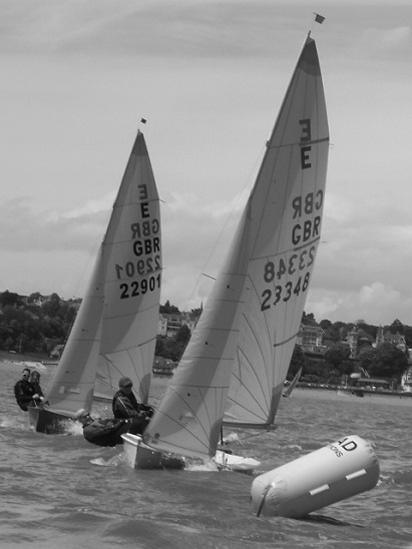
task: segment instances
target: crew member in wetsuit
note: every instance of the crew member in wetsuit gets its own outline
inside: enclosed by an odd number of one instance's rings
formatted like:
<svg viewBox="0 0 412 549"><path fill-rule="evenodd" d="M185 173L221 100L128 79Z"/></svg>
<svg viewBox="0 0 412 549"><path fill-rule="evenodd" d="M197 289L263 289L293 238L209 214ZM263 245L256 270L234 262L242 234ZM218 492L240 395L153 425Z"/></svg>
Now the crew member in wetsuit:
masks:
<svg viewBox="0 0 412 549"><path fill-rule="evenodd" d="M85 409L81 409L75 414L74 419L80 422L83 428L83 436L87 441L100 446L113 446L124 443L121 436L124 433L128 432L129 426L126 420L111 418L93 418Z"/></svg>
<svg viewBox="0 0 412 549"><path fill-rule="evenodd" d="M33 393L32 399L34 403L35 406L37 406L44 402L44 397L40 384L40 374L37 370L33 370L30 375L30 383L33 389L34 395Z"/></svg>
<svg viewBox="0 0 412 549"><path fill-rule="evenodd" d="M130 378L126 377L121 377L118 383L119 389L115 394L112 401L112 409L114 417L118 419L125 419L129 420L130 426L129 432L135 434L142 434L153 414L153 409L149 406L137 402L136 398L132 390L133 384Z"/></svg>
<svg viewBox="0 0 412 549"><path fill-rule="evenodd" d="M29 406L33 401L34 390L29 380L30 375L30 371L28 368L24 368L22 372L22 376L20 380L15 384L14 389L15 396L17 403L22 410L27 411Z"/></svg>

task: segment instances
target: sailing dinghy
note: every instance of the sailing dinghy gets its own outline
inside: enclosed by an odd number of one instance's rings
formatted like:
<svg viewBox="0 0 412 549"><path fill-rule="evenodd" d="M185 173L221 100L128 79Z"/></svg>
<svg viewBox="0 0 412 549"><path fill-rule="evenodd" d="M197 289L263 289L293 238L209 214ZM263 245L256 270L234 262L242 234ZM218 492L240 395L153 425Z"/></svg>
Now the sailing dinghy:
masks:
<svg viewBox="0 0 412 549"><path fill-rule="evenodd" d="M300 378L303 370L302 366L295 375L292 380L287 387L284 388L282 392L282 396L286 398L289 398L292 392L296 386L299 381Z"/></svg>
<svg viewBox="0 0 412 549"><path fill-rule="evenodd" d="M143 436L123 435L125 452L130 465L137 468L157 466L165 454L183 456L185 460L217 461L219 465L235 468L242 464L242 458L216 452L222 423L237 427L268 428L273 424L298 331L309 286L320 235L329 142L326 108L317 50L314 40L308 35L299 58L271 136L254 186L242 216L225 264L217 279L198 324L160 405Z"/></svg>
<svg viewBox="0 0 412 549"><path fill-rule="evenodd" d="M46 396L49 405L40 408L30 407L29 412L30 424L36 431L51 434L63 432L67 426L67 420L76 418L80 410L89 413L94 398L110 401L118 388L118 380L125 376L131 379L140 401L146 405L148 399L158 323L161 277L161 247L159 199L154 177L143 133L139 131L135 140L111 215L105 236L98 252L93 273L86 293Z"/></svg>

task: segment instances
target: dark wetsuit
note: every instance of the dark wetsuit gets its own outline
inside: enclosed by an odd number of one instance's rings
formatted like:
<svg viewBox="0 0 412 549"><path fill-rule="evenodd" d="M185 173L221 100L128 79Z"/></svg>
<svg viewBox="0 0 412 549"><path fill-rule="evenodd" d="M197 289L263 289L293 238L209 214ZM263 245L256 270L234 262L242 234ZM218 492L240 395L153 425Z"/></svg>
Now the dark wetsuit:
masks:
<svg viewBox="0 0 412 549"><path fill-rule="evenodd" d="M129 423L125 420L113 418L103 419L98 418L96 419L90 418L84 421L83 430L83 436L87 441L100 446L114 446L118 444L122 444L123 442L121 435L129 431Z"/></svg>
<svg viewBox="0 0 412 549"><path fill-rule="evenodd" d="M42 390L39 383L37 381L36 383L30 382L33 388L34 394L38 394L40 397L44 397Z"/></svg>
<svg viewBox="0 0 412 549"><path fill-rule="evenodd" d="M27 411L28 409L28 405L32 403L32 398L35 393L34 389L31 383L25 379L21 379L15 384L14 389L15 397L17 402L19 406L22 410Z"/></svg>
<svg viewBox="0 0 412 549"><path fill-rule="evenodd" d="M139 404L132 393L126 394L119 390L114 396L112 403L112 407L114 418L104 419L94 419L90 417L83 419L83 434L85 439L94 444L101 446L113 446L124 443L121 435L128 432L134 434L142 434L150 419L153 413L153 409L149 406Z"/></svg>
<svg viewBox="0 0 412 549"><path fill-rule="evenodd" d="M114 417L118 419L128 419L130 424L129 432L135 434L141 434L149 422L151 417L153 414L153 409L149 406L138 403L133 393L126 394L121 389L115 393L112 403L112 409Z"/></svg>

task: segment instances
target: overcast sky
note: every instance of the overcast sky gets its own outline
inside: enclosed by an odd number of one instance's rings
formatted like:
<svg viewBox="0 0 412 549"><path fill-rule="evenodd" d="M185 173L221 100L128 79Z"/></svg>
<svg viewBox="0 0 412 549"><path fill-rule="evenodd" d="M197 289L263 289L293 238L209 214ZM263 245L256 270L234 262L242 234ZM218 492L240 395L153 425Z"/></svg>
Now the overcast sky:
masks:
<svg viewBox="0 0 412 549"><path fill-rule="evenodd" d="M306 308L319 321L323 319L389 324L396 318L412 325L412 29L412 5L411 1L324 1L313 5L306 0L174 0L65 0L0 0L0 61L1 65L0 108L1 193L0 208L0 292L7 289L23 294L56 292L64 298L82 296L141 117L148 118L144 131L162 202L164 276L162 298L188 310L207 298L212 280L200 274L215 275L230 241L230 228L237 218L252 185L281 102L308 30L316 40L323 76L330 127L331 143L322 236ZM313 23L312 10L327 16L323 26Z"/></svg>

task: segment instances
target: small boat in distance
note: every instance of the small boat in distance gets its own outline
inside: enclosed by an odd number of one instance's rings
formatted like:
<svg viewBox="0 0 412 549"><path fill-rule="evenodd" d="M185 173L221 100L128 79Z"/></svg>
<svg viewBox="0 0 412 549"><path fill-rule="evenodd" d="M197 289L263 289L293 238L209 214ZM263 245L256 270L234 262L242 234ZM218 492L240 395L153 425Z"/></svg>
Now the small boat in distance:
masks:
<svg viewBox="0 0 412 549"><path fill-rule="evenodd" d="M226 260L187 347L162 400L143 436L123 435L125 451L129 465L138 468L162 467L164 456L181 456L185 461L215 462L219 468L250 469L255 466L244 458L220 452L218 446L222 424L244 428L270 428L273 424L300 324L320 236L329 143L327 116L318 56L314 40L308 36L303 47L272 133L255 183L243 213Z"/></svg>
<svg viewBox="0 0 412 549"><path fill-rule="evenodd" d="M336 397L339 399L343 398L344 400L353 399L354 401L375 404L384 404L405 406L412 406L412 393L407 391L392 390L384 386L377 386L380 380L365 378L364 383L357 385L339 386L336 392Z"/></svg>
<svg viewBox="0 0 412 549"><path fill-rule="evenodd" d="M118 380L125 376L131 379L140 401L145 404L148 400L158 324L162 264L159 198L144 136L138 131L113 208L104 239L99 249L91 280L51 383L46 393L47 406L29 408L30 424L36 431L51 434L63 432L67 425L67 420L75 419L79 411L90 412L93 399L111 400L118 387Z"/></svg>

